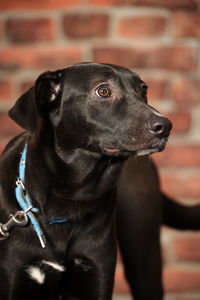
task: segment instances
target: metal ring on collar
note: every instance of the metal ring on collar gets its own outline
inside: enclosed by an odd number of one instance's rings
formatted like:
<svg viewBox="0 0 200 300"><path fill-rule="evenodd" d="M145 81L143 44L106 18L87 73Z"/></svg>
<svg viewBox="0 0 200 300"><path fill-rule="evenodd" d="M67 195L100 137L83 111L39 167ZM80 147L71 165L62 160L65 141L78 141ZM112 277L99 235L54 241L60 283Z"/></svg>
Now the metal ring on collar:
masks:
<svg viewBox="0 0 200 300"><path fill-rule="evenodd" d="M1 222L0 224L0 241L1 241L5 240L9 238L9 232L4 232L2 229L3 224Z"/></svg>

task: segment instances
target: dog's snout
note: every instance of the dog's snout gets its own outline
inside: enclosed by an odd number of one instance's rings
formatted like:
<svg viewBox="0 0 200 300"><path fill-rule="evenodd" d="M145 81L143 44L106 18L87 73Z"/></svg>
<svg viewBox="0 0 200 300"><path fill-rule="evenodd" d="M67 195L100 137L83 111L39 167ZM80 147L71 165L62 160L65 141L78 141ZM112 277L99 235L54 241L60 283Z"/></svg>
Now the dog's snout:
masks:
<svg viewBox="0 0 200 300"><path fill-rule="evenodd" d="M152 133L157 136L164 136L162 137L168 136L172 127L172 123L167 119L165 117L161 117L155 116L156 117L152 117L147 123L147 126L149 130Z"/></svg>

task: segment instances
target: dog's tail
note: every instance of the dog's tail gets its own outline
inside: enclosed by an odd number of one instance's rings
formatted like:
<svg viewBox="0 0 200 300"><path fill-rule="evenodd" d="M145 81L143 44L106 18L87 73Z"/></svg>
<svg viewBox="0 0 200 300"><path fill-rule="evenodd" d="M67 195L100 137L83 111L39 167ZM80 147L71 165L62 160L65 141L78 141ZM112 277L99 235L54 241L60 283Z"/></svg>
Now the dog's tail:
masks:
<svg viewBox="0 0 200 300"><path fill-rule="evenodd" d="M163 224L164 224L170 227L181 230L199 230L200 228L200 204L195 205L191 206L188 206L177 203L177 202L166 195L162 193L163 205Z"/></svg>

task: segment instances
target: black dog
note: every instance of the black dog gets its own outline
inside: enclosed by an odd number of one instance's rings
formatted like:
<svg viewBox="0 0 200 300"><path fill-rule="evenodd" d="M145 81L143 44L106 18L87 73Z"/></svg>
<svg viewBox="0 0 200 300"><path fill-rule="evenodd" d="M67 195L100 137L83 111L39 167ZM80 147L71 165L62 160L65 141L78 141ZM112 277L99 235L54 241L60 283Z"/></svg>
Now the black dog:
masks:
<svg viewBox="0 0 200 300"><path fill-rule="evenodd" d="M151 107L147 105L147 86L136 74L124 68L112 65L87 63L70 66L66 69L42 74L31 89L21 96L9 113L10 117L27 131L15 138L8 144L2 156L0 170L1 185L0 204L1 235L0 250L0 300L47 299L65 299L106 300L111 299L116 256L114 207L115 201L115 184L123 164L130 155L143 155L163 150L171 128L171 123ZM7 216L14 213L9 222ZM29 225L24 226L29 218Z"/></svg>

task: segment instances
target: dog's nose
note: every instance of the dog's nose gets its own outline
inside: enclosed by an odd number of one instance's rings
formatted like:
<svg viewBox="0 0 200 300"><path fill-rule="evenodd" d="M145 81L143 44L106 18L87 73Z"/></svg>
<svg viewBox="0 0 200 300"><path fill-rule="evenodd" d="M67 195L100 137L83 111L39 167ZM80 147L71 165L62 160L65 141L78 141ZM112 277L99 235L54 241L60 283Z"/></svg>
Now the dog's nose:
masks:
<svg viewBox="0 0 200 300"><path fill-rule="evenodd" d="M150 132L157 136L161 136L164 137L168 136L172 127L172 124L167 118L163 117L154 116L147 122L147 126Z"/></svg>

